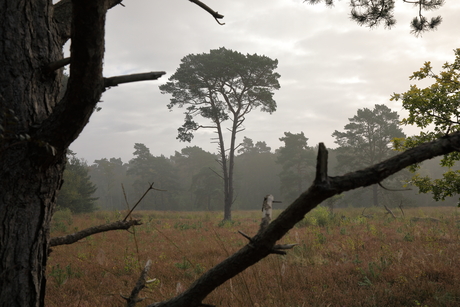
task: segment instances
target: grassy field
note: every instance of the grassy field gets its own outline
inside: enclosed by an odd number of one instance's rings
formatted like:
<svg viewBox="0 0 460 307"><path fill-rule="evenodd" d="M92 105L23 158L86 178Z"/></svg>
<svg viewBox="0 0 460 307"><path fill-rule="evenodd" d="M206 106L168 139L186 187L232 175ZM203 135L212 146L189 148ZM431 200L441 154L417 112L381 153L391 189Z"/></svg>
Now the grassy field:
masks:
<svg viewBox="0 0 460 307"><path fill-rule="evenodd" d="M392 218L384 214L383 209L367 209L365 215L373 214L373 218L365 218L358 209L339 210L331 217L325 208L319 208L310 214L280 242L298 244L287 256L271 255L215 290L204 302L219 306L341 306L460 306L460 260L460 211L455 208L415 208L405 210L405 217ZM54 247L48 263L47 306L125 306L120 294L129 295L147 259L153 262L148 278L156 280L140 293L146 300L137 306L142 306L173 297L182 291L206 270L218 263L247 243L245 238L238 234L238 229L249 235L257 233L261 212L233 212L234 223L220 223L223 214L198 212L135 212L135 218L142 218L144 224L133 231L114 231L93 236L71 245ZM119 212L97 212L92 214L73 216L58 211L53 223L52 236L62 235L96 225L121 219Z"/></svg>

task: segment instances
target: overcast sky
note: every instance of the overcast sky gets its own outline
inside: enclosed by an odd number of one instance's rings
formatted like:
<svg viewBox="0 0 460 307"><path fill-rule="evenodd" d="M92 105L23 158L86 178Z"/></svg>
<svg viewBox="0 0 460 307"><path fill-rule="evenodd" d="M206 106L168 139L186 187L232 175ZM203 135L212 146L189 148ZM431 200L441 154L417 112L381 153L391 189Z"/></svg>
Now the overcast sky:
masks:
<svg viewBox="0 0 460 307"><path fill-rule="evenodd" d="M167 110L170 95L162 95L158 88L175 72L184 56L193 53L207 53L212 49L224 47L246 54L261 54L277 60L281 87L274 95L278 108L272 115L254 109L246 118L245 130L238 135L239 143L245 135L255 141L264 141L274 150L283 145L279 140L287 130L293 133L304 132L312 147L323 141L327 147L336 147L331 134L336 130L341 130L359 108L372 108L376 104L385 104L404 117L401 102L388 101L393 92L400 93L409 89L409 76L427 61L431 61L438 72L444 62L454 60L453 49L459 48L460 1L449 0L441 10L428 12L427 16L443 16L443 22L437 31L427 33L418 38L410 34L409 22L418 12L410 4L397 3L396 10L397 25L390 31L381 27L372 30L359 26L349 19L348 0L338 1L334 8L327 8L322 4L311 6L300 0L203 0L207 5L225 16L223 26L217 24L212 16L188 0L128 0L108 12L106 31L106 51L104 66L104 77L152 71L167 71L166 75L157 80L120 85L103 93L101 111L93 113L89 124L70 148L91 164L95 159L115 157L127 162L133 157L134 143L144 143L155 157L163 153L167 157L187 146L198 146L210 152L216 152L216 144L210 143L214 133L210 130L198 131L190 144L176 140L177 128L183 124L183 109ZM417 130L404 128L407 133L412 134Z"/></svg>

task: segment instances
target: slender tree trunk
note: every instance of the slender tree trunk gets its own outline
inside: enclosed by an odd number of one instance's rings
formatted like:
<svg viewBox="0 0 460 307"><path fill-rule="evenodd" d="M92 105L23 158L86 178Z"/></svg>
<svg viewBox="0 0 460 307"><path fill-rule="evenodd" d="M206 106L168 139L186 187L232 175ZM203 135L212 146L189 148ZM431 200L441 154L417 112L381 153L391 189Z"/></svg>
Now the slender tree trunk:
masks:
<svg viewBox="0 0 460 307"><path fill-rule="evenodd" d="M372 186L373 202L374 207L375 207L379 206L378 197L378 184L377 186L376 184Z"/></svg>
<svg viewBox="0 0 460 307"><path fill-rule="evenodd" d="M227 158L225 152L225 147L224 143L222 130L219 122L216 121L217 130L219 141L219 149L221 157L221 165L223 173L224 189L224 220L231 220L231 204L230 185L229 170L227 166Z"/></svg>
<svg viewBox="0 0 460 307"><path fill-rule="evenodd" d="M228 171L229 175L228 184L228 197L226 197L225 202L225 209L224 219L229 220L231 220L231 209L233 202L233 195L234 191L233 186L234 162L235 148L236 135L238 127L237 124L237 120L238 116L236 114L233 123L231 134L231 140L229 152L229 167Z"/></svg>

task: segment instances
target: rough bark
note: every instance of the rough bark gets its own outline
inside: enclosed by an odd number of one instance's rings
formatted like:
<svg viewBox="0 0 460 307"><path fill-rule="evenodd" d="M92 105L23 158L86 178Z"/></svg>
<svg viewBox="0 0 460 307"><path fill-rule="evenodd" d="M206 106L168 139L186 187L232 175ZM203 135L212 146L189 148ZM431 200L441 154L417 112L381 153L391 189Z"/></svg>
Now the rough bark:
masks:
<svg viewBox="0 0 460 307"><path fill-rule="evenodd" d="M104 46L105 5L103 1L76 1L73 12L76 22L72 24L72 60L68 90L61 102L57 103L62 75L60 71L49 72L45 69L49 64L62 59L62 42L59 38L58 26L54 23L52 2L47 0L20 1L14 0L0 0L0 71L0 119L5 132L0 141L0 306L43 306L46 282L45 274L49 245L49 225L54 209L58 190L62 183L66 149L81 131L87 122L103 90L102 61ZM18 137L26 134L27 138Z"/></svg>
<svg viewBox="0 0 460 307"><path fill-rule="evenodd" d="M309 189L303 193L269 225L250 239L250 243L228 258L214 267L204 274L183 293L167 301L152 304L148 307L194 307L201 306L206 296L223 283L272 253L282 253L279 251L293 246L289 246L276 244L294 225L303 219L305 215L326 199L346 191L379 183L389 176L413 164L460 149L460 131L435 141L418 146L389 159L362 170L335 177L328 177L327 172L327 151L324 144L320 144L317 160L316 177Z"/></svg>
<svg viewBox="0 0 460 307"><path fill-rule="evenodd" d="M71 36L71 23L69 22L72 18L72 0L61 0L54 5L53 12L53 20L56 25L57 32L56 39L58 39L62 47L65 43ZM109 9L121 3L123 0L105 0L107 9Z"/></svg>
<svg viewBox="0 0 460 307"><path fill-rule="evenodd" d="M45 271L49 247L49 225L55 205L58 190L62 183L66 149L77 137L88 121L104 89L104 80L102 76L102 62L104 51L104 34L105 16L107 9L121 2L120 0L63 0L53 7L50 0L0 0L0 121L4 130L0 142L0 306L43 306L46 282ZM263 231L251 238L251 242L235 254L203 275L191 288L172 300L154 305L163 306L199 306L204 298L218 286L271 253L280 253L284 246L274 244L308 212L328 197L352 189L377 183L404 167L460 148L460 134L456 133L429 144L420 146L367 169L335 178L327 177L327 173L319 171L315 183ZM60 71L50 71L49 65L62 59L62 46L70 37L72 41L71 50L70 77L67 90L61 101L57 102L62 76ZM321 149L319 165L324 165L324 145Z"/></svg>
<svg viewBox="0 0 460 307"><path fill-rule="evenodd" d="M45 270L48 248L49 224L52 214L56 191L61 183L61 176L64 165L64 152L57 152L53 159L55 163L50 166L42 167L38 160L43 150L34 142L19 141L16 136L30 131L31 127L49 116L54 106L59 90L59 72L49 75L42 75L41 68L50 62L55 61L61 57L61 50L54 40L52 23L49 16L52 9L49 1L25 1L1 0L0 5L0 83L0 120L6 131L0 143L0 306L34 306L43 305L45 286ZM8 109L14 110L14 116L7 114Z"/></svg>
<svg viewBox="0 0 460 307"><path fill-rule="evenodd" d="M50 0L0 0L0 187L0 306L43 306L46 282L45 271L50 243L49 226L56 202L57 192L62 184L62 176L65 165L65 154L68 147L79 135L87 123L105 87L127 82L158 78L163 72L131 76L127 80L119 77L103 79L102 74L102 63L104 52L104 37L105 17L107 10L119 4L122 0L62 0L53 6ZM62 80L61 67L70 61L70 75L65 95L59 99ZM70 59L63 59L62 48L68 39L72 41Z"/></svg>

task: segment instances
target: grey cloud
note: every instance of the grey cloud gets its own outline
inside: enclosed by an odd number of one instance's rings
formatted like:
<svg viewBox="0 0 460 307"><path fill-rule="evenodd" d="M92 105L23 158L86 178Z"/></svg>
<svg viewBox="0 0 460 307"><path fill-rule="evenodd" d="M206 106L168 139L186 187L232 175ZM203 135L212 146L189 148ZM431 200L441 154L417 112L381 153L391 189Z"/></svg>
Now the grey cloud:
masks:
<svg viewBox="0 0 460 307"><path fill-rule="evenodd" d="M186 146L195 145L212 152L216 152L216 145L210 143L213 133L205 130L197 132L191 144L176 141L177 129L183 122L183 110L179 109L169 112L166 107L170 97L159 93L158 85L164 83L176 70L182 57L190 53L202 53L222 46L245 53L264 54L279 61L278 71L281 75L281 89L274 94L279 109L272 115L254 110L245 121L246 130L240 133L238 142L246 135L256 141L265 141L274 150L281 145L279 139L285 131L297 132L304 131L312 146L323 140L328 147L334 145L331 135L334 130L340 130L355 113L358 108L371 107L377 103L384 103L401 113L400 103L388 101L392 93L406 91L411 83L407 77L422 66L424 61L430 60L439 69L443 62L454 60L452 50L458 47L459 3L450 1L442 11L431 13L443 15L444 21L438 31L416 38L409 34L408 22L416 13L410 5L403 6L403 11L398 10L398 25L392 30L361 28L349 19L347 1L339 1L332 10L321 5L311 6L296 0L211 1L206 4L224 15L225 26L219 26L209 14L185 0L154 1L138 0L125 3L126 7L117 7L109 12L107 24L106 55L104 64L105 76L160 70L168 73L157 81L122 85L107 91L102 98L101 111L95 114L81 136L70 148L89 161L105 157L121 157L126 162L132 158L134 142L145 143L155 155L164 154L168 156Z"/></svg>

